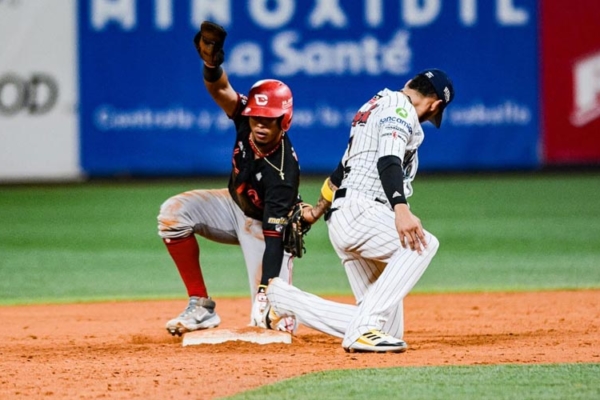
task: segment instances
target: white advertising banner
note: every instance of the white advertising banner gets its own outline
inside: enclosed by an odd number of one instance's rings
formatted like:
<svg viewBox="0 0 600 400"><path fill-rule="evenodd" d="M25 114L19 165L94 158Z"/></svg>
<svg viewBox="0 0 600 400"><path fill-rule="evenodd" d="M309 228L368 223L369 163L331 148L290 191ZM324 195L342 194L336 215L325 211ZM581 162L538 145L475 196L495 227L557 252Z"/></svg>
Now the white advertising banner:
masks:
<svg viewBox="0 0 600 400"><path fill-rule="evenodd" d="M0 2L0 182L59 180L71 180L80 177L79 157L77 67L77 51L76 0L38 0L32 1L6 0Z"/></svg>

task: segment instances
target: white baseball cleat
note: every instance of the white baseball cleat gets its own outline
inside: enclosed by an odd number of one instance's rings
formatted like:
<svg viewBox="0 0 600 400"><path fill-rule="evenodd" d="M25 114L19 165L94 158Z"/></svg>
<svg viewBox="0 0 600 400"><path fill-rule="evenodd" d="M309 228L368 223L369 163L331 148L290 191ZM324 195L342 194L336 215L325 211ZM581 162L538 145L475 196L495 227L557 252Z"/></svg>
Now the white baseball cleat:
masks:
<svg viewBox="0 0 600 400"><path fill-rule="evenodd" d="M262 324L268 329L280 331L289 333L295 335L299 326L295 317L291 316L282 317L278 315L273 307L268 303L266 308L263 312L262 317Z"/></svg>
<svg viewBox="0 0 600 400"><path fill-rule="evenodd" d="M280 331L289 333L293 335L296 333L298 325L296 319L290 316L282 317L277 315L271 306L266 295L266 288L264 285L260 285L254 300L251 315L251 321L250 326L254 326L262 328Z"/></svg>
<svg viewBox="0 0 600 400"><path fill-rule="evenodd" d="M214 311L216 304L211 298L205 298L193 296L189 300L187 308L177 317L167 322L166 327L167 331L172 335L180 336L184 333L192 331L217 327L221 321L219 316Z"/></svg>
<svg viewBox="0 0 600 400"><path fill-rule="evenodd" d="M288 316L289 317L284 317L280 319L280 321L276 324L275 325L275 330L285 332L287 332L293 335L295 335L297 331L298 325L296 320L294 317Z"/></svg>
<svg viewBox="0 0 600 400"><path fill-rule="evenodd" d="M387 334L376 329L372 329L359 337L355 342L344 348L345 351L350 353L359 352L395 353L401 353L406 351L408 347L404 341Z"/></svg>

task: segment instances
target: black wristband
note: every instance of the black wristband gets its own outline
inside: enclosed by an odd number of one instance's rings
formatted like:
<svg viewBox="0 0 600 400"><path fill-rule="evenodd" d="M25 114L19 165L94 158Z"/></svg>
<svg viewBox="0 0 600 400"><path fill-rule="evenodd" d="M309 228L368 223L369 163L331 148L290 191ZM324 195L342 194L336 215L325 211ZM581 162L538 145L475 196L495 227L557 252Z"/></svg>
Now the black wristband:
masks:
<svg viewBox="0 0 600 400"><path fill-rule="evenodd" d="M407 200L404 194L403 172L401 162L399 158L395 156L386 156L379 159L377 165L378 170L383 189L392 208L397 204L407 204Z"/></svg>
<svg viewBox="0 0 600 400"><path fill-rule="evenodd" d="M219 80L223 74L223 68L220 66L215 67L211 68L205 65L204 66L203 71L203 75L204 79L208 82L215 82Z"/></svg>
<svg viewBox="0 0 600 400"><path fill-rule="evenodd" d="M341 161L340 161L336 169L329 177L330 182L334 185L339 188L341 185L344 175L345 169Z"/></svg>

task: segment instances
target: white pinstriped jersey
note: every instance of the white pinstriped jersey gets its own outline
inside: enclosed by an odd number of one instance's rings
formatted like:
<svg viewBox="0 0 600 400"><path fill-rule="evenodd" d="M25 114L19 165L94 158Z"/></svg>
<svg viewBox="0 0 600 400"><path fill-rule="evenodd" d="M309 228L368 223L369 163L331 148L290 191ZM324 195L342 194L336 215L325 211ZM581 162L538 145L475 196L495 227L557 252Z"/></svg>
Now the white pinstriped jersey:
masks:
<svg viewBox="0 0 600 400"><path fill-rule="evenodd" d="M345 349L357 348L359 339L363 345L377 330L402 340L404 333L404 299L424 273L437 251L440 243L433 234L423 229L425 247L418 252L402 245L399 233L403 227L398 225L398 213L390 207L379 177L378 162L383 157L396 156L401 160L403 172L404 196L412 195L412 182L416 175L418 164L417 150L425 138L416 110L403 92L384 89L361 107L353 119L349 143L341 162L330 178L339 189L335 192L334 199L327 221L329 238L345 270L357 305L343 304L324 299L289 285L277 278L273 279L266 292L274 313L281 317L295 317L298 322L314 329L343 338L342 345Z"/></svg>
<svg viewBox="0 0 600 400"><path fill-rule="evenodd" d="M350 141L342 160L345 170L344 178L341 187L350 189L351 192L360 191L362 195L373 199L377 198L387 199L379 177L377 166L378 159L385 156L394 155L401 159L404 173L404 191L405 197L411 196L413 191L411 184L416 174L418 166L417 149L424 139L424 134L415 109L406 95L398 91L393 91L386 88L377 93L374 97L360 108L353 121L350 133Z"/></svg>

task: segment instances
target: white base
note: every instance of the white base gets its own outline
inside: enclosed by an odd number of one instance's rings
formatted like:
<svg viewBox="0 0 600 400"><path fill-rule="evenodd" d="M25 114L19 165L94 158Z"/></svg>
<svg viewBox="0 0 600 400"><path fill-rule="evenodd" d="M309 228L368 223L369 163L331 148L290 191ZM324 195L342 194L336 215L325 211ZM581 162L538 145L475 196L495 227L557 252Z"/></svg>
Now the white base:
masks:
<svg viewBox="0 0 600 400"><path fill-rule="evenodd" d="M288 344L292 343L292 337L290 333L253 327L246 327L248 328L226 329L220 328L200 330L186 333L183 336L182 346L198 345L205 344L217 344L232 341L240 341L251 342L259 344L281 343Z"/></svg>

